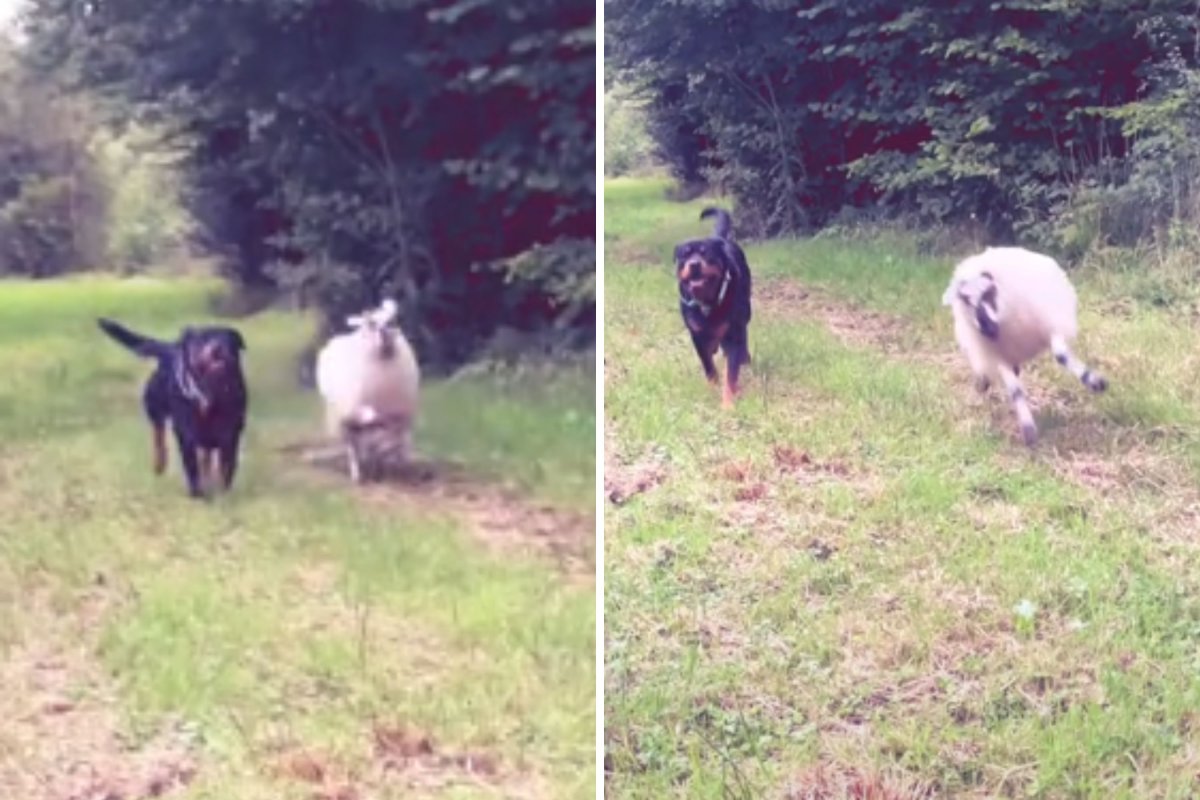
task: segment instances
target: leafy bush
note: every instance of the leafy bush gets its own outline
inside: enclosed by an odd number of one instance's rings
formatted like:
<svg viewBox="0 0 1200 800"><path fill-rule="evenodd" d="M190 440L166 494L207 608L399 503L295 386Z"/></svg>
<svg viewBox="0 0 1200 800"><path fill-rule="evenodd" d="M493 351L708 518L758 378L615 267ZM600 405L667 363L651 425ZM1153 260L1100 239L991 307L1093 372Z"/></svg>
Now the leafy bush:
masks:
<svg viewBox="0 0 1200 800"><path fill-rule="evenodd" d="M604 140L605 144L604 163L605 174L614 177L638 173L651 167L654 163L653 144L648 132L646 114L639 101L630 97L627 89L622 86L617 86L605 93Z"/></svg>
<svg viewBox="0 0 1200 800"><path fill-rule="evenodd" d="M915 4L884 0L847 4L833 0L734 0L685 0L663 5L649 0L608 0L605 13L610 57L619 77L638 87L646 99L652 135L678 176L696 169L734 194L746 224L766 234L812 231L849 208L875 208L941 225L974 220L986 227L994 243L1028 238L1076 250L1100 236L1127 242L1168 226L1194 203L1196 98L1191 79L1200 56L1194 44L1200 31L1194 4L1175 0L1133 5L1105 0L975 0L953 4Z"/></svg>
<svg viewBox="0 0 1200 800"><path fill-rule="evenodd" d="M157 158L151 132L134 128L117 137L104 137L99 143L97 157L111 194L108 229L106 265L127 272L134 272L157 267L177 254L185 246L189 233L188 220L180 205L177 180L167 165Z"/></svg>

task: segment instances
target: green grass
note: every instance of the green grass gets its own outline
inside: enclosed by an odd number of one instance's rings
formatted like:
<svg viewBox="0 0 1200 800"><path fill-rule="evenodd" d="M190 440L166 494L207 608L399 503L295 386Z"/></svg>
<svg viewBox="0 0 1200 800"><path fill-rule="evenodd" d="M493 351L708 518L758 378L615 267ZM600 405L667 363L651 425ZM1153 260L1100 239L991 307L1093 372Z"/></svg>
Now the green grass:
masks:
<svg viewBox="0 0 1200 800"><path fill-rule="evenodd" d="M295 387L293 359L311 330L304 317L273 312L242 320L252 403L241 474L233 492L206 504L187 500L176 460L162 479L150 474L150 435L140 415L140 386L149 368L97 331L93 317L110 314L137 329L168 336L185 322L205 320L210 282L93 279L0 285L0 570L0 663L18 675L30 653L71 653L80 636L84 653L63 691L91 697L111 686L122 733L147 736L177 718L196 730L198 771L183 797L227 799L313 797L330 789L278 773L277 763L291 751L321 752L330 772L352 772L364 797L594 796L595 602L593 584L568 578L542 557L483 546L453 508L428 498L371 491L369 503L338 477L301 464L284 447L320 434L320 399ZM415 442L422 455L460 463L483 482L500 481L587 520L594 509L594 375L584 364L528 380L480 377L428 384ZM410 726L432 736L442 754L481 753L498 764L496 776L479 778L452 767L382 776L371 765L375 725ZM9 740L39 734L36 721L0 734L0 787L24 757Z"/></svg>
<svg viewBox="0 0 1200 800"><path fill-rule="evenodd" d="M605 512L606 750L611 797L857 797L889 787L896 797L1192 797L1200 760L1194 750L1200 699L1200 561L1195 534L1200 497L1200 336L1184 321L1120 295L1098 274L1076 276L1082 301L1079 353L1110 377L1110 393L1091 397L1048 358L1024 372L1044 439L1035 453L1024 452L1005 402L975 397L940 300L953 260L924 257L900 234L753 243L746 250L756 279L751 348L755 360L736 411L726 413L703 380L678 314L669 257L674 242L706 232L697 212L713 198L682 204L664 200L664 181L623 179L606 182L605 322L607 482L650 470L662 483Z"/></svg>

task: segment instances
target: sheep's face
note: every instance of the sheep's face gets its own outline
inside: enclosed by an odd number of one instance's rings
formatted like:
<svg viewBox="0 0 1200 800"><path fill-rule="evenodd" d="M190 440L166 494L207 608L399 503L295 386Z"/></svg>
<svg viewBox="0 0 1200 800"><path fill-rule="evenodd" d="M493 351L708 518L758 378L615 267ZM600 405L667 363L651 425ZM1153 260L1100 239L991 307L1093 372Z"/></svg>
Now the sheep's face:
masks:
<svg viewBox="0 0 1200 800"><path fill-rule="evenodd" d="M396 345L394 331L390 326L398 310L397 303L389 298L384 300L378 309L358 315L348 317L347 322L350 327L355 329L370 342L373 351L383 360L389 360L395 355Z"/></svg>
<svg viewBox="0 0 1200 800"><path fill-rule="evenodd" d="M947 303L954 301L961 302L973 311L979 329L986 337L994 339L999 335L999 302L998 289L993 275L986 271L973 276L964 278L954 283L948 290L944 299Z"/></svg>
<svg viewBox="0 0 1200 800"><path fill-rule="evenodd" d="M719 300L721 288L725 280L727 269L722 241L714 239L703 239L682 243L675 248L674 256L677 279L691 297L705 305L713 305Z"/></svg>
<svg viewBox="0 0 1200 800"><path fill-rule="evenodd" d="M371 339L374 350L382 360L390 360L395 354L395 340L392 329L385 325L372 324L364 331Z"/></svg>

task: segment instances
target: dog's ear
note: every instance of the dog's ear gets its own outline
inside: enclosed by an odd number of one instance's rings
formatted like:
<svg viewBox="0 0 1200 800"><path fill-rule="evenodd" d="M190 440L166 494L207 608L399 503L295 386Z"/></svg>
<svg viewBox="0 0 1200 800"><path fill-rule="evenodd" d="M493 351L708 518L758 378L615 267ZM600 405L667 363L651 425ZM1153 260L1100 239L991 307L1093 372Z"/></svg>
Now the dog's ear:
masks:
<svg viewBox="0 0 1200 800"><path fill-rule="evenodd" d="M237 329L227 328L227 332L234 345L238 351L243 351L247 350L246 342L243 337Z"/></svg>
<svg viewBox="0 0 1200 800"><path fill-rule="evenodd" d="M677 265L684 257L685 251L685 246L681 244L675 246L673 256L674 261Z"/></svg>

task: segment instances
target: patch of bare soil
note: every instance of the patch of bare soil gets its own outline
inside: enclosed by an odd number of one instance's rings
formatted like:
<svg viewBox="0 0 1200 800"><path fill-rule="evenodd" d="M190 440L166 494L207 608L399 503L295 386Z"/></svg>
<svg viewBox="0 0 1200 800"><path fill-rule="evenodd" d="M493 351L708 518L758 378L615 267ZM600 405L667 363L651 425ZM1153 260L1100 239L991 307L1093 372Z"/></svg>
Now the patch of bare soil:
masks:
<svg viewBox="0 0 1200 800"><path fill-rule="evenodd" d="M823 763L818 764L793 778L783 795L786 800L923 800L935 797L934 788L901 774L893 775L867 769Z"/></svg>
<svg viewBox="0 0 1200 800"><path fill-rule="evenodd" d="M92 657L89 634L94 634L103 611L100 601L87 600L78 630L66 630L68 614L56 613L48 607L30 615L40 623L35 631L0 657L0 785L0 797L24 800L141 800L170 796L186 787L194 778L198 767L190 734L181 726L167 727L151 738L134 741L123 731L115 687Z"/></svg>
<svg viewBox="0 0 1200 800"><path fill-rule="evenodd" d="M362 497L369 502L409 504L420 510L444 512L464 520L470 532L485 545L498 551L531 553L552 560L566 576L584 583L595 579L595 521L592 515L577 513L534 502L515 490L482 480L455 464L415 460L407 463L384 462L382 480L359 487ZM288 446L286 450L299 453L305 462L339 473L350 484L342 451L322 443L302 443Z"/></svg>
<svg viewBox="0 0 1200 800"><path fill-rule="evenodd" d="M631 463L624 462L618 457L615 433L611 424L607 424L605 432L604 461L604 488L607 499L615 505L623 505L634 497L658 486L666 479L667 474L661 455L655 454Z"/></svg>
<svg viewBox="0 0 1200 800"><path fill-rule="evenodd" d="M499 755L483 750L458 750L439 743L428 733L411 726L376 724L371 731L369 749L365 744L358 753L338 755L292 745L277 745L266 771L276 779L311 786L310 800L368 800L382 790L402 790L406 796L427 796L457 787L468 787L492 791L505 798L542 798L547 796L545 789L531 773L505 761Z"/></svg>
<svg viewBox="0 0 1200 800"><path fill-rule="evenodd" d="M786 444L775 444L771 450L771 461L765 465L746 460L727 461L715 466L715 475L722 481L733 485L732 496L734 503L724 503L712 508L734 530L750 530L760 545L779 544L789 547L806 547L817 560L826 560L838 549L837 534L846 522L815 516L811 509L803 509L803 519L793 519L782 496L789 487L834 484L851 488L865 499L879 490L880 484L876 477L838 458L822 459ZM824 533L825 539L795 539L795 531L819 527ZM755 549L757 555L766 552Z"/></svg>

